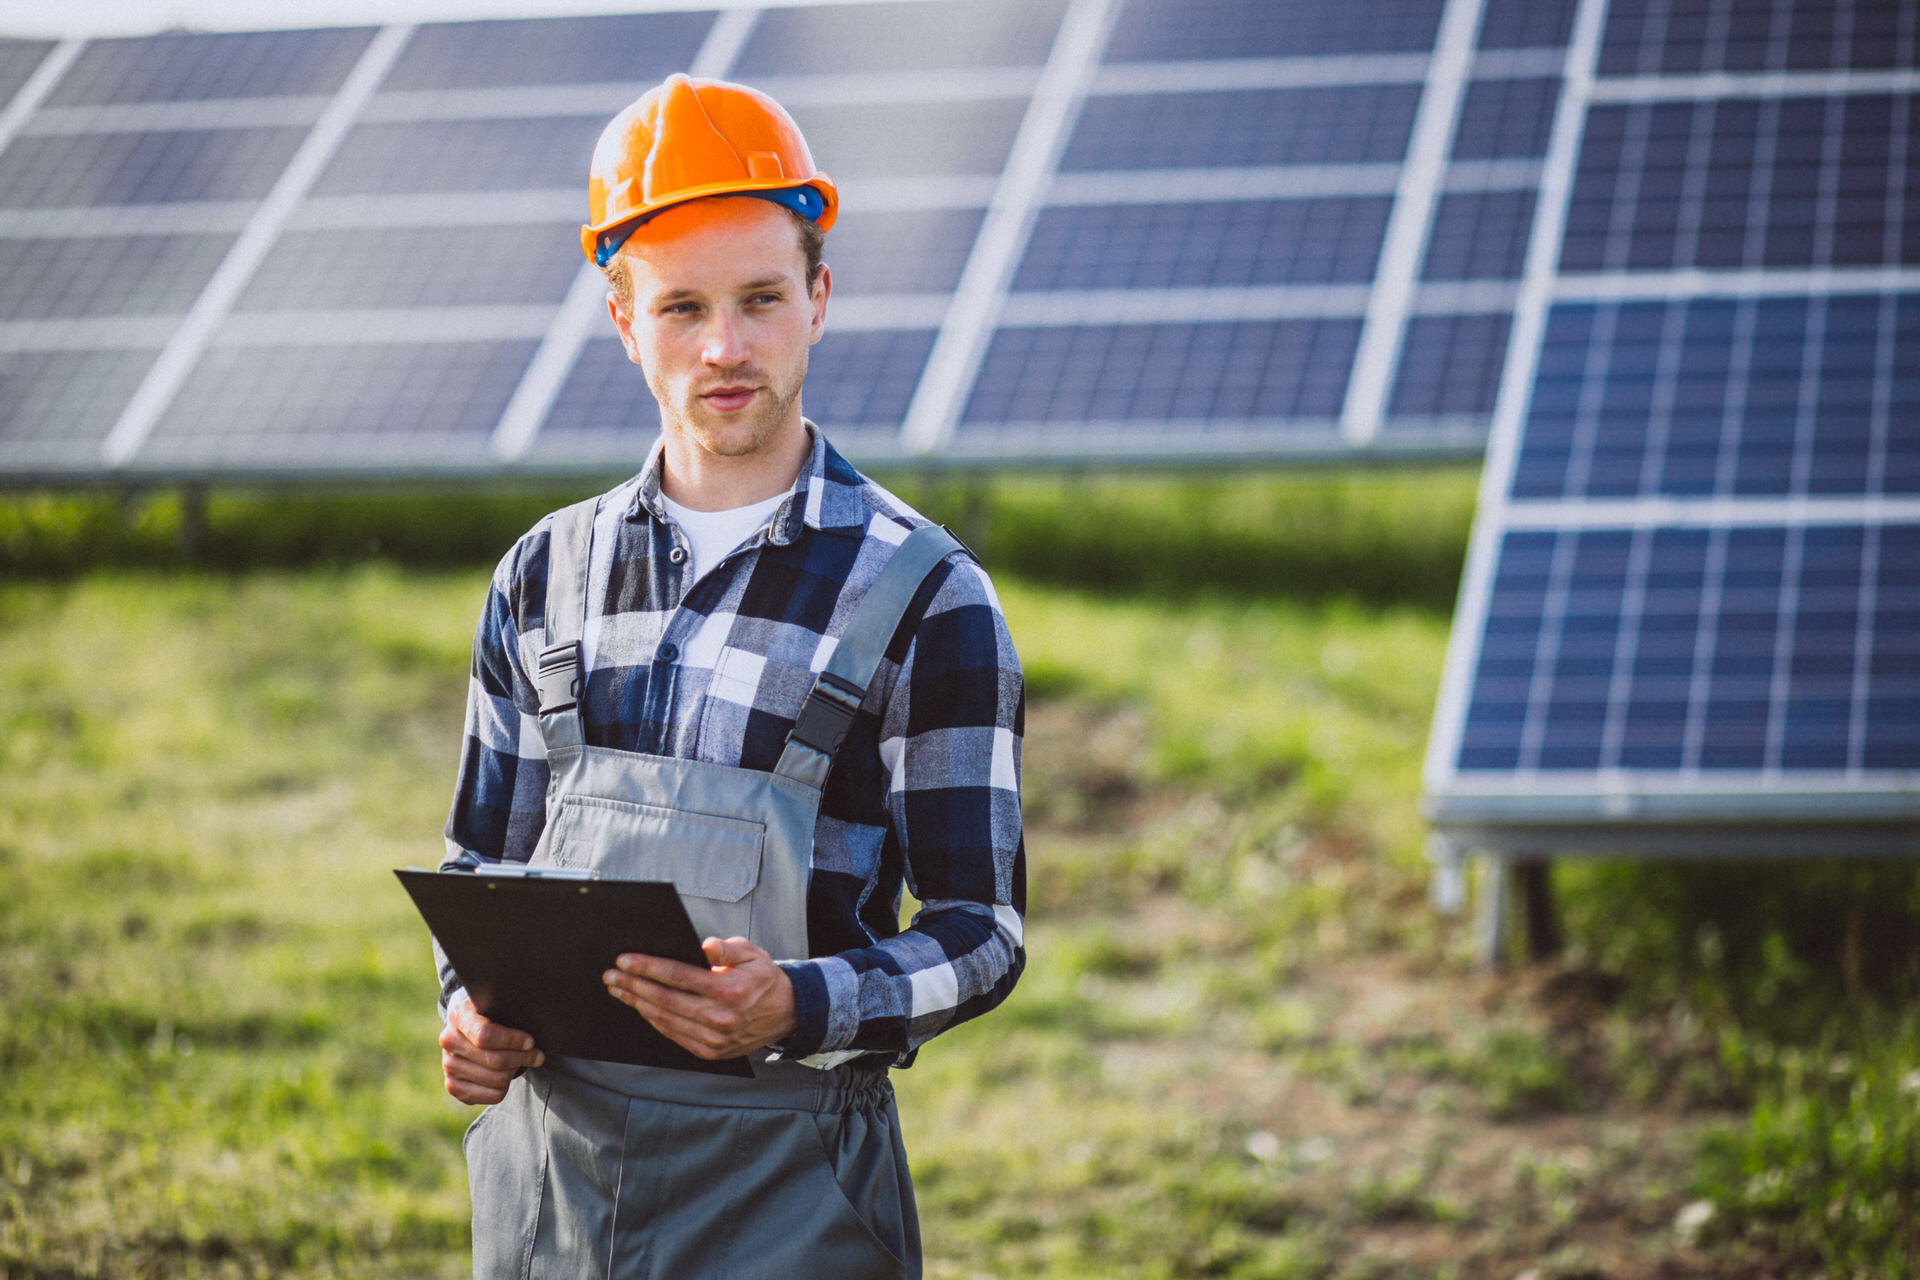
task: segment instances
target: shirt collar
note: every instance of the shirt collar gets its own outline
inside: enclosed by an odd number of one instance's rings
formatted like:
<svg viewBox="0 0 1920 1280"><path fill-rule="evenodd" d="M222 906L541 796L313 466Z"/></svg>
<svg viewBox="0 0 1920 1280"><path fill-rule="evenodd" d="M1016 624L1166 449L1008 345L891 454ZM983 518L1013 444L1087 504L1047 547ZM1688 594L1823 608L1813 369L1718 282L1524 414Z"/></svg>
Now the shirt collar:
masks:
<svg viewBox="0 0 1920 1280"><path fill-rule="evenodd" d="M859 530L864 525L864 507L859 494L862 477L829 443L822 431L809 420L802 420L812 442L809 460L796 479L788 500L769 522L768 541L774 545L790 545L799 535L801 528ZM665 437L657 438L638 477L635 495L625 518L636 521L648 515L663 521L666 517L661 486Z"/></svg>

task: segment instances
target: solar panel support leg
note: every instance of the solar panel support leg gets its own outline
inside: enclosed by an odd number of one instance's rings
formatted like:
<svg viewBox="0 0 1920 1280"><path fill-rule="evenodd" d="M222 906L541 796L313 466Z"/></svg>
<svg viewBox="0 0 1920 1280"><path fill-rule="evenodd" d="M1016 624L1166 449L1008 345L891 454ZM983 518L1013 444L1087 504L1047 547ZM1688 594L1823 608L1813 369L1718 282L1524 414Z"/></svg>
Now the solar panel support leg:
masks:
<svg viewBox="0 0 1920 1280"><path fill-rule="evenodd" d="M1509 858L1490 854L1482 859L1479 891L1476 902L1475 925L1475 951L1477 962L1484 968L1498 967L1503 960L1507 931L1507 907L1511 870Z"/></svg>
<svg viewBox="0 0 1920 1280"><path fill-rule="evenodd" d="M1559 952L1561 945L1560 930L1552 892L1550 859L1540 856L1518 858L1513 865L1519 881L1520 903L1523 915L1527 953L1531 961L1549 960Z"/></svg>
<svg viewBox="0 0 1920 1280"><path fill-rule="evenodd" d="M206 514L206 493L204 487L197 485L183 486L180 497L179 538L183 556L190 563L198 563L205 548L207 527Z"/></svg>

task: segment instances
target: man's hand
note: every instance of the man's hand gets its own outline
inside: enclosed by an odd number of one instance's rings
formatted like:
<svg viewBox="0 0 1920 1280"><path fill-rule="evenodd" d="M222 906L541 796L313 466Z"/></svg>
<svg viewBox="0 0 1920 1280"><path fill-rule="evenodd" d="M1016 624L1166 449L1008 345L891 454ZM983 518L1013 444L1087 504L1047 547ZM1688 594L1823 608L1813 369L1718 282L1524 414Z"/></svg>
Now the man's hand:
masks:
<svg viewBox="0 0 1920 1280"><path fill-rule="evenodd" d="M447 1022L439 1037L446 1093L467 1104L494 1104L503 1100L513 1077L523 1068L541 1066L545 1059L528 1034L496 1023L478 1013L463 990L449 1007Z"/></svg>
<svg viewBox="0 0 1920 1280"><path fill-rule="evenodd" d="M610 994L637 1010L656 1029L700 1058L711 1060L738 1058L790 1035L796 1024L791 981L767 953L741 936L724 940L709 937L701 945L711 968L702 968L644 954L623 954L603 977Z"/></svg>

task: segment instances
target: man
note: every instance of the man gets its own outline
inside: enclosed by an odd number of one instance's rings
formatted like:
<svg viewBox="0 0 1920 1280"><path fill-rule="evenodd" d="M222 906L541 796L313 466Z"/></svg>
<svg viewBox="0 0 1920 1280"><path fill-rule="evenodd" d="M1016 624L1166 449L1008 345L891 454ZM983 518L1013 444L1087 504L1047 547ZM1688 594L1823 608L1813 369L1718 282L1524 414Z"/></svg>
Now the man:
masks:
<svg viewBox="0 0 1920 1280"><path fill-rule="evenodd" d="M702 1059L750 1058L751 1079L545 1056L528 1034L483 1018L443 963L442 1068L450 1095L488 1105L467 1134L477 1276L860 1277L920 1274L918 1223L887 1072L933 1035L1002 1001L1023 968L1024 863L1018 797L1022 678L990 581L962 548L845 462L800 409L809 349L822 333L833 278L818 256L838 199L789 116L769 98L741 86L674 76L613 119L594 154L583 247L609 274L609 316L660 407L662 436L639 474L596 500L543 518L501 561L476 633L464 756L447 832L449 870L500 860L592 868L606 875L673 879L705 939L706 968L628 954L606 972L608 1018L640 1017ZM904 931L898 921L903 883L923 905Z"/></svg>

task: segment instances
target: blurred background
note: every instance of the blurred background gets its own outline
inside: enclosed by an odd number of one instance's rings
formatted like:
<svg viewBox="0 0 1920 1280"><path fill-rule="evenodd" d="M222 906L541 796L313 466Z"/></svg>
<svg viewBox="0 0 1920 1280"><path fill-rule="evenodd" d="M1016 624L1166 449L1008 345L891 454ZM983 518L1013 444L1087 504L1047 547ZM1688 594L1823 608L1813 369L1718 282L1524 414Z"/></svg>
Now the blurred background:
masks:
<svg viewBox="0 0 1920 1280"><path fill-rule="evenodd" d="M0 1068L0 1277L461 1275L465 1266L464 1110L439 1094L428 945L387 868L434 862L456 762L469 639L493 561L543 512L630 474L658 431L657 409L603 319L603 282L578 252L585 166L603 121L671 70L749 81L788 106L844 200L826 249L836 288L803 403L839 448L976 548L998 582L1028 676L1029 973L1006 1007L937 1041L898 1080L935 1276L1906 1277L1920 1261L1920 395L1920 191L1913 187L1920 6L1888 0L906 0L821 4L103 2L0 7Z"/></svg>

